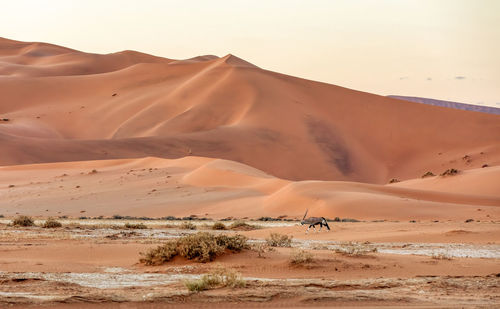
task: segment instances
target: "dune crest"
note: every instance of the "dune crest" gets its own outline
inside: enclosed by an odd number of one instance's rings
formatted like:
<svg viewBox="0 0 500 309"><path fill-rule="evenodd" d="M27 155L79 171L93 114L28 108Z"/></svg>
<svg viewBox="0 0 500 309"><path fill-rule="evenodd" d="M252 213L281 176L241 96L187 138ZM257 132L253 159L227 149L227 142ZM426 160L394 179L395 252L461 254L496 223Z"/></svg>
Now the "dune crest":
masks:
<svg viewBox="0 0 500 309"><path fill-rule="evenodd" d="M0 91L2 98L0 117L10 121L0 123L0 141L3 147L0 157L0 165L134 158L153 156L173 159L188 156L212 157L240 162L280 178L291 180L336 180L384 184L393 178L400 180L417 178L429 170L439 173L449 168L465 170L478 168L485 164L495 166L500 164L500 116L456 110L403 101L285 75L261 69L231 54L221 58L209 56L176 61L132 51L125 51L105 55L91 54L43 43L31 43L0 39Z"/></svg>

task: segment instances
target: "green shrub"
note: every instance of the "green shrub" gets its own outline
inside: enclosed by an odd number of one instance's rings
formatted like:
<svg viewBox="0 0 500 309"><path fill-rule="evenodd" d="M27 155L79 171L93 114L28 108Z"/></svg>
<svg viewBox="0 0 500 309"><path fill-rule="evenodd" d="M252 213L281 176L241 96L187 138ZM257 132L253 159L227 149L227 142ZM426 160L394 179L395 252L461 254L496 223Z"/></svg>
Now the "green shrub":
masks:
<svg viewBox="0 0 500 309"><path fill-rule="evenodd" d="M125 228L130 229L147 229L147 226L145 224L141 223L133 224L134 223L129 223L127 222L124 226Z"/></svg>
<svg viewBox="0 0 500 309"><path fill-rule="evenodd" d="M267 239L266 237L266 241L269 246L276 247L291 247L291 244L293 236L288 236L283 234L275 233L271 233Z"/></svg>
<svg viewBox="0 0 500 309"><path fill-rule="evenodd" d="M183 222L180 226L179 228L182 229L195 230L197 229L196 225L192 224L194 223L188 222Z"/></svg>
<svg viewBox="0 0 500 309"><path fill-rule="evenodd" d="M62 224L58 221L54 219L49 217L44 223L42 226L44 228L57 228L62 227Z"/></svg>
<svg viewBox="0 0 500 309"><path fill-rule="evenodd" d="M13 220L12 223L15 226L25 226L23 227L33 226L35 225L34 221L31 217L25 216L19 216Z"/></svg>
<svg viewBox="0 0 500 309"><path fill-rule="evenodd" d="M227 228L225 224L224 226L224 224L220 222L217 222L213 224L212 227L213 230L226 230Z"/></svg>

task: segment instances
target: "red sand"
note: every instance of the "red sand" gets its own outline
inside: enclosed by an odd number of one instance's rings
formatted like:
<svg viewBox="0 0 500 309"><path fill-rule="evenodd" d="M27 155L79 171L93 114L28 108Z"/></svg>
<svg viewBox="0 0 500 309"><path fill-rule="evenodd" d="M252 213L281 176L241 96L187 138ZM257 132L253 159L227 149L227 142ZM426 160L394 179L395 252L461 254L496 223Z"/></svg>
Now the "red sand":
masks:
<svg viewBox="0 0 500 309"><path fill-rule="evenodd" d="M178 158L191 155L232 160L252 166L277 177L293 180L339 180L385 184L392 178L405 179L417 178L429 170L437 174L449 168L472 169L487 164L492 166L500 164L500 116L449 109L402 101L267 71L231 55L220 58L209 56L177 61L129 51L103 55L90 54L44 43L29 43L0 39L0 91L2 98L0 117L11 120L0 123L1 165L146 157Z"/></svg>

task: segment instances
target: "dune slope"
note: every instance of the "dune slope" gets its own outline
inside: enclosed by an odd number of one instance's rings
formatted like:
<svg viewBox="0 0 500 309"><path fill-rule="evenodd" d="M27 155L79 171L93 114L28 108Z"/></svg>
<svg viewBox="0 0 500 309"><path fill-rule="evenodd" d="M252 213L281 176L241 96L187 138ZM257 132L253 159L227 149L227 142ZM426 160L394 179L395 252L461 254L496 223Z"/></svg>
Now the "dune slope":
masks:
<svg viewBox="0 0 500 309"><path fill-rule="evenodd" d="M479 220L491 220L500 216L500 189L497 181L482 190L474 190L494 179L498 179L500 167L473 170L454 176L412 180L390 185L380 185L334 181L289 181L277 178L246 165L232 161L199 157L172 159L150 158L51 163L0 167L0 214L10 217L20 213L38 216L111 216L115 214L152 217L197 215L201 217L222 218L231 216L257 218L263 216L301 218L306 208L313 215L369 220L376 219L406 220L413 219L435 220L448 219L462 220L472 218ZM457 183L470 190L461 190Z"/></svg>
<svg viewBox="0 0 500 309"><path fill-rule="evenodd" d="M381 184L392 178L404 179L417 178L430 169L439 172L449 168L467 169L500 164L500 116L449 109L402 101L266 71L232 55L221 57L207 56L175 61L129 51L103 55L90 54L44 43L29 43L0 39L0 117L9 121L0 121L1 165L148 157L179 158L192 155L225 159L243 163L275 176L290 180L330 180L353 181ZM461 160L466 154L471 160Z"/></svg>

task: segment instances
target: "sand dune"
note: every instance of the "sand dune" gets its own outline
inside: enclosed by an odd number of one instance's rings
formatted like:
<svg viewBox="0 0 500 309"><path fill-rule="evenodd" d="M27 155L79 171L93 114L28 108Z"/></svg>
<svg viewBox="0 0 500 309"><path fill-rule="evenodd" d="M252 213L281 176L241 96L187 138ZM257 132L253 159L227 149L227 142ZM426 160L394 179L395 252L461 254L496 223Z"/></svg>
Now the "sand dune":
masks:
<svg viewBox="0 0 500 309"><path fill-rule="evenodd" d="M174 160L155 158L70 162L0 167L0 215L13 216L19 213L40 216L110 216L115 214L126 215L160 217L171 215L180 216L194 215L213 218L236 217L287 216L291 218L300 218L307 207L311 215L315 214L333 218L337 216L367 220L380 219L402 220L413 219L431 220L444 219L465 219L490 220L500 215L500 192L497 181L489 185L490 180L498 179L499 167L474 170L455 176L409 181L391 185L377 185L349 182L327 181L303 181L293 182L276 178L263 172L240 163L225 160L197 157L187 157ZM456 184L471 188L463 192ZM483 191L473 189L484 185Z"/></svg>
<svg viewBox="0 0 500 309"><path fill-rule="evenodd" d="M266 71L233 55L222 57L208 56L176 61L128 51L104 55L89 54L45 43L30 43L0 39L0 91L2 98L0 117L10 120L0 122L0 165L135 158L153 156L173 159L188 156L212 157L240 162L279 178L291 180L324 180L357 181L384 185L393 177L401 180L417 178L429 170L439 173L448 168L473 169L486 164L493 166L500 164L500 116L449 109L402 101ZM191 182L203 181L202 170L199 175L186 176ZM241 182L248 186L253 176ZM461 159L467 155L471 160Z"/></svg>

